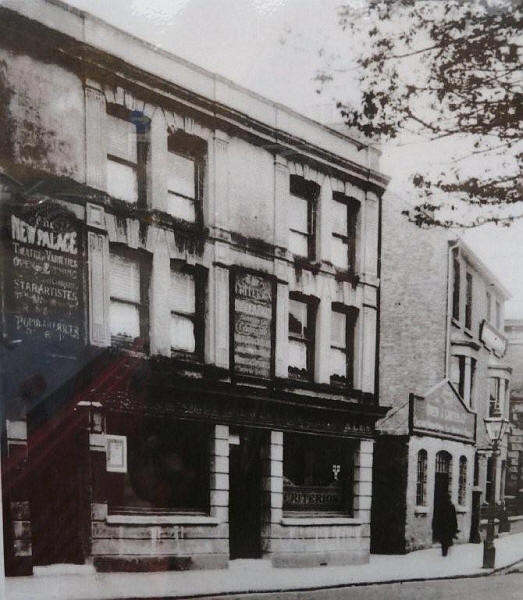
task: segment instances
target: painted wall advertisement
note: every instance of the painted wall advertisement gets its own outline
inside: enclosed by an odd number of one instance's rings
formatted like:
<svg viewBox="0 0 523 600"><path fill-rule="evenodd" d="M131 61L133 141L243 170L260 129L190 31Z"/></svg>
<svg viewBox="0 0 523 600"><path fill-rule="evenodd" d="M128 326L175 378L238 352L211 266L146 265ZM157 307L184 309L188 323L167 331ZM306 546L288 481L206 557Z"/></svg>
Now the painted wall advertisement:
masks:
<svg viewBox="0 0 523 600"><path fill-rule="evenodd" d="M270 378L272 369L272 331L273 309L273 282L271 277L247 272L236 272L234 281L233 336L234 360L235 373L256 377Z"/></svg>
<svg viewBox="0 0 523 600"><path fill-rule="evenodd" d="M82 305L82 255L81 230L78 222L73 215L54 205L47 203L34 210L10 215L8 247L3 259L8 261L5 271L7 275L6 292L8 328L11 337L43 344L46 349L69 353L78 348L82 341L83 310Z"/></svg>

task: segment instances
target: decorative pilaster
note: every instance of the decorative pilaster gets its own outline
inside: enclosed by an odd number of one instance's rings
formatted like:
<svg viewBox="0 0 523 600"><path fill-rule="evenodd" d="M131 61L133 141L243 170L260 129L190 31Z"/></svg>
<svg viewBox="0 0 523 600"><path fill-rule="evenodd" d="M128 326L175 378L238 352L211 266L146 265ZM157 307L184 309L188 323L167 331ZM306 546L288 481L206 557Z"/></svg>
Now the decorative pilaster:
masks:
<svg viewBox="0 0 523 600"><path fill-rule="evenodd" d="M209 182L212 182L208 189L208 202L204 204L204 219L206 223L224 229L229 229L229 175L228 152L229 139L226 133L216 130L214 134L212 153L209 157Z"/></svg>
<svg viewBox="0 0 523 600"><path fill-rule="evenodd" d="M106 190L106 158L105 129L105 117L106 111L104 94L101 90L88 85L84 88L85 92L85 114L86 124L85 131L86 183L87 185L99 190Z"/></svg>
<svg viewBox="0 0 523 600"><path fill-rule="evenodd" d="M353 503L354 511L354 517L362 522L362 538L370 538L371 507L372 499L372 476L373 458L374 440L362 439L360 442L354 458L354 499Z"/></svg>
<svg viewBox="0 0 523 600"><path fill-rule="evenodd" d="M329 179L326 177L321 185L316 214L316 247L317 261L332 263L331 248L331 237L332 233L330 220L332 197L332 188Z"/></svg>
<svg viewBox="0 0 523 600"><path fill-rule="evenodd" d="M315 338L316 342L314 375L316 383L330 383L330 364L331 324L332 300L328 288L329 281L323 279L323 292L321 296L321 300L317 309Z"/></svg>
<svg viewBox="0 0 523 600"><path fill-rule="evenodd" d="M211 446L210 490L210 512L211 516L216 518L222 523L228 523L229 518L228 514L229 496L229 427L225 425L215 425L214 430L214 436Z"/></svg>
<svg viewBox="0 0 523 600"><path fill-rule="evenodd" d="M108 279L109 243L106 233L88 231L88 261L89 283L89 340L92 345L99 346L110 346L109 315L109 284Z"/></svg>
<svg viewBox="0 0 523 600"><path fill-rule="evenodd" d="M362 343L361 378L361 391L369 393L375 393L375 366L376 358L375 354L376 350L377 318L377 312L374 307L364 306L359 317L360 322L359 327L363 329L360 333L360 339Z"/></svg>
<svg viewBox="0 0 523 600"><path fill-rule="evenodd" d="M149 141L149 158L147 167L148 171L149 203L152 208L161 211L167 211L167 193L168 171L169 167L168 160L167 131L167 125L163 111L156 109L152 115L150 124Z"/></svg>
<svg viewBox="0 0 523 600"><path fill-rule="evenodd" d="M280 156L275 156L274 163L274 245L280 247L287 248L288 244L289 221L288 217L290 186L288 163Z"/></svg>

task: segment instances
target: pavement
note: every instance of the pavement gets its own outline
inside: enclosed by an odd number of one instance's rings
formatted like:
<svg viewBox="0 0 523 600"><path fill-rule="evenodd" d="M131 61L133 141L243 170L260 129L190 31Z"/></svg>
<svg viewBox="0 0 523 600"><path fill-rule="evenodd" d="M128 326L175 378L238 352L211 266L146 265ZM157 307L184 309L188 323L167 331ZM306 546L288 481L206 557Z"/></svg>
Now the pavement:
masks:
<svg viewBox="0 0 523 600"><path fill-rule="evenodd" d="M369 563L364 565L308 568L304 569L273 568L268 561L231 561L229 569L219 570L143 573L97 573L91 568L62 565L38 569L35 575L27 577L7 578L5 600L108 600L160 598L165 599L185 599L209 597L217 598L231 594L261 592L270 596L287 591L314 590L399 582L420 581L482 576L509 570L511 566L523 561L523 532L496 538L496 569L482 569L483 544L461 544L451 547L448 557L442 557L439 548L426 549L403 555L371 555Z"/></svg>

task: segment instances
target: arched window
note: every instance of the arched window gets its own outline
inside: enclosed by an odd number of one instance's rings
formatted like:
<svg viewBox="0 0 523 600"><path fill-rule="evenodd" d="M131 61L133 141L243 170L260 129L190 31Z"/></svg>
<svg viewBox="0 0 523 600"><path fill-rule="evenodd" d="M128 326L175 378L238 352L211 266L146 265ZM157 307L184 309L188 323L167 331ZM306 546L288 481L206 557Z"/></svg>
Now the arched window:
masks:
<svg viewBox="0 0 523 600"><path fill-rule="evenodd" d="M427 451L423 449L418 452L417 467L417 474L416 497L416 505L421 506L425 506L427 502L427 455Z"/></svg>
<svg viewBox="0 0 523 600"><path fill-rule="evenodd" d="M461 456L459 460L459 469L458 492L458 504L464 505L466 501L466 495L467 473L467 459L465 456Z"/></svg>

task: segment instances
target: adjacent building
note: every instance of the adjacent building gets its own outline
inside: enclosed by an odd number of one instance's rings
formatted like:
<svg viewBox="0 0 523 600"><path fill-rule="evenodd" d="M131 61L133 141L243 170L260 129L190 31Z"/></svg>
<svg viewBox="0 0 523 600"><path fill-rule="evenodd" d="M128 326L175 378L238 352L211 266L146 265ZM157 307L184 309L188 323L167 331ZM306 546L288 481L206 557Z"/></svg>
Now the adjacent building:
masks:
<svg viewBox="0 0 523 600"><path fill-rule="evenodd" d="M505 324L505 333L508 342L507 359L512 369L512 373L510 390L509 409L511 428L508 438L508 450L505 486L508 508L519 515L523 514L523 319L506 319Z"/></svg>
<svg viewBox="0 0 523 600"><path fill-rule="evenodd" d="M3 2L0 11L0 168L2 252L2 375L5 398L2 444L7 569L10 574L31 573L33 566L55 563L93 563L98 570L226 568L230 559L266 557L276 566L359 563L369 560L374 423L386 413L378 404L377 358L381 197L388 180L377 170L378 152L141 41L55 0Z"/></svg>
<svg viewBox="0 0 523 600"><path fill-rule="evenodd" d="M404 552L433 545L432 517L439 502L448 494L457 508L460 541L479 541L480 507L489 497L490 485L496 485L496 500L501 501L506 461L506 439L501 446L496 482L491 482L492 464L490 445L485 429L484 417L508 415L506 400L511 372L504 358L506 341L503 335L503 307L508 295L503 286L463 241L453 239L452 232L435 229L420 229L409 223L403 213L410 206L402 199L389 193L383 205L380 347L380 398L382 405L392 407L387 416L378 423L379 435L375 450L373 507L372 512L372 546L375 552Z"/></svg>

